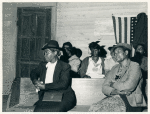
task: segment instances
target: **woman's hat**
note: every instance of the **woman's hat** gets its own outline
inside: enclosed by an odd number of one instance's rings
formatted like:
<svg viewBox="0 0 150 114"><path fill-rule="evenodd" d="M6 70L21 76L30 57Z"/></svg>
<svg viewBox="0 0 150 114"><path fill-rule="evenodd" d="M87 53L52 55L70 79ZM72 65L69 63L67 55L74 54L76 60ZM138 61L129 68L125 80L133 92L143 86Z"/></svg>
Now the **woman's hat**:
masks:
<svg viewBox="0 0 150 114"><path fill-rule="evenodd" d="M50 40L49 42L45 44L42 48L42 50L49 48L61 49L59 46L58 42L54 40Z"/></svg>

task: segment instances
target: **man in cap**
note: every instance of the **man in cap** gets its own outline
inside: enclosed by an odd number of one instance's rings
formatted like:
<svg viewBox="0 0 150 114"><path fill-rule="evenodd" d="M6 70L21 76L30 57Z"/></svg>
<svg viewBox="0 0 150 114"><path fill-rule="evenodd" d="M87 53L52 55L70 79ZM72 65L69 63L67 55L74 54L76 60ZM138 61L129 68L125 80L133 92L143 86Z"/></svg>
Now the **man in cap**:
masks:
<svg viewBox="0 0 150 114"><path fill-rule="evenodd" d="M112 50L114 53L114 54L116 61L120 64L115 65L107 75L102 87L102 91L105 95L109 96L120 95L125 95L127 98L127 100L123 99L125 102L125 104L129 104L132 107L146 106L145 100L142 93L141 87L143 80L140 67L138 63L134 62L133 63L130 59L131 46L128 44L124 43L120 43L115 46L114 46ZM141 111L140 108L135 108L137 109L127 107L128 110L126 111ZM130 103L127 103L128 102Z"/></svg>
<svg viewBox="0 0 150 114"><path fill-rule="evenodd" d="M31 71L30 77L32 81L36 88L40 89L39 90L38 95L39 93L39 98L38 102L35 103L35 107L34 112L65 112L73 108L76 104L76 97L74 92L71 87L70 68L71 70L70 65L58 59L58 57L60 49L58 42L54 40L50 40L49 42L45 44L42 48L43 51L44 49L44 55L46 62L41 62L38 67ZM44 95L48 92L54 92L62 93L62 97L61 102L45 101L43 101L43 99ZM56 96L51 96L54 97ZM49 97L51 97L50 95Z"/></svg>

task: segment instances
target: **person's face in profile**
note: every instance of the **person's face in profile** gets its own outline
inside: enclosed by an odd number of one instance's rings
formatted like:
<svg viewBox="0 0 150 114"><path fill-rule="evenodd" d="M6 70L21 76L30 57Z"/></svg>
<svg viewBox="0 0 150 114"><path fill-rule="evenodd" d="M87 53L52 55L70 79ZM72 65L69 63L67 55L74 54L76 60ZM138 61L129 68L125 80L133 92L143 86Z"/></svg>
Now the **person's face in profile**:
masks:
<svg viewBox="0 0 150 114"><path fill-rule="evenodd" d="M138 44L136 51L137 52L141 53L142 55L144 53L144 49L143 46L139 45Z"/></svg>
<svg viewBox="0 0 150 114"><path fill-rule="evenodd" d="M49 62L53 62L53 61L55 58L57 54L57 52L55 51L53 52L49 49L45 49L44 52L44 56L46 61Z"/></svg>
<svg viewBox="0 0 150 114"><path fill-rule="evenodd" d="M64 48L64 50L68 57L70 55L69 51L67 50L71 47L67 45L64 45L63 50Z"/></svg>
<svg viewBox="0 0 150 114"><path fill-rule="evenodd" d="M91 48L91 55L94 57L98 57L99 53L99 50L97 49Z"/></svg>
<svg viewBox="0 0 150 114"><path fill-rule="evenodd" d="M114 51L114 55L117 62L122 62L126 57L127 59L127 51L123 52L125 51L123 49L118 47L118 49L117 47Z"/></svg>

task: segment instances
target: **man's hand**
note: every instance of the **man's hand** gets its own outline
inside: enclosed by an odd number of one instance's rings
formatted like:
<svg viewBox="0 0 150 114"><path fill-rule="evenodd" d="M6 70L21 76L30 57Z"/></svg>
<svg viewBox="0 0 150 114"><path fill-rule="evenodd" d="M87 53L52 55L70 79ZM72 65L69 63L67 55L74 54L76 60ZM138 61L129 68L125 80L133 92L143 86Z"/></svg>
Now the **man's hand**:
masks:
<svg viewBox="0 0 150 114"><path fill-rule="evenodd" d="M40 83L40 81L38 80L34 80L33 83L36 88L37 88L37 87Z"/></svg>
<svg viewBox="0 0 150 114"><path fill-rule="evenodd" d="M126 90L124 90L120 91L116 89L114 89L111 93L111 95L116 95L123 94L127 95L127 96L131 94L132 93Z"/></svg>
<svg viewBox="0 0 150 114"><path fill-rule="evenodd" d="M34 86L38 89L45 89L45 83L44 85L41 81L37 80L34 80L33 82Z"/></svg>
<svg viewBox="0 0 150 114"><path fill-rule="evenodd" d="M45 84L41 83L39 83L38 86L39 89L44 90L45 88Z"/></svg>
<svg viewBox="0 0 150 114"><path fill-rule="evenodd" d="M127 90L123 90L119 92L126 94L128 97L132 92Z"/></svg>
<svg viewBox="0 0 150 114"><path fill-rule="evenodd" d="M118 95L119 93L120 92L116 89L113 89L111 93L109 94L112 95Z"/></svg>
<svg viewBox="0 0 150 114"><path fill-rule="evenodd" d="M133 92L127 91L129 90L124 90L120 91L115 89L116 90L112 91L112 94L117 94L115 95L120 94L124 94L128 96ZM114 88L113 85L114 87L114 82L111 82L110 85L110 87Z"/></svg>

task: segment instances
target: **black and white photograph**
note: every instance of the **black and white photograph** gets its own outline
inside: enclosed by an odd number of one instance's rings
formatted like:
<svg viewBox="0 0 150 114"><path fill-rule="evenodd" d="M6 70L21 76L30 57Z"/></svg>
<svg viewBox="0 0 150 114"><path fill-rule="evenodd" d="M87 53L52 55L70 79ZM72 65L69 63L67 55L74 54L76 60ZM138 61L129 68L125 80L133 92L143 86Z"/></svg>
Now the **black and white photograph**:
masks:
<svg viewBox="0 0 150 114"><path fill-rule="evenodd" d="M2 82L2 112L8 112L12 113L17 112L70 112L68 113L77 112L75 113L84 112L148 112L148 14L148 1L98 1L36 1L10 1L9 0L1 2L1 19L2 31L1 29L2 64L1 78Z"/></svg>

